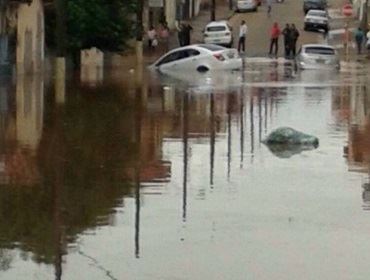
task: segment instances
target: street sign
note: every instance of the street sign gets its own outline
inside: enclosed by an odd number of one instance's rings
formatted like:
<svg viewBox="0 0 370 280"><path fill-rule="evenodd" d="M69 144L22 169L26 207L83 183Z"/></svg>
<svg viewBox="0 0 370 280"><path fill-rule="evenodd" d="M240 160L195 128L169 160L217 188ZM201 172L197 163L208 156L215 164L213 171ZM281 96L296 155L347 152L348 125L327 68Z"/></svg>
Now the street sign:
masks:
<svg viewBox="0 0 370 280"><path fill-rule="evenodd" d="M342 10L342 14L347 17L349 17L353 15L353 8L351 4L347 3L348 4L343 5Z"/></svg>

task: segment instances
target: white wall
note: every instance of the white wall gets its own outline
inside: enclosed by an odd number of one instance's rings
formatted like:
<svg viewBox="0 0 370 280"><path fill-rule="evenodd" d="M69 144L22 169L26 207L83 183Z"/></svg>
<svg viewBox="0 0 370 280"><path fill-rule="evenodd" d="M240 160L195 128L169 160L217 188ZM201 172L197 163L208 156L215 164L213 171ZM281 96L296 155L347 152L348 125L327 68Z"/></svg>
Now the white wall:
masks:
<svg viewBox="0 0 370 280"><path fill-rule="evenodd" d="M176 14L176 1L174 0L166 0L166 9L165 14L166 12L166 18L169 28L171 29L175 28Z"/></svg>
<svg viewBox="0 0 370 280"><path fill-rule="evenodd" d="M18 74L39 72L42 71L44 59L44 13L42 0L33 0L32 4L20 4L17 13L18 17L17 26L17 72Z"/></svg>

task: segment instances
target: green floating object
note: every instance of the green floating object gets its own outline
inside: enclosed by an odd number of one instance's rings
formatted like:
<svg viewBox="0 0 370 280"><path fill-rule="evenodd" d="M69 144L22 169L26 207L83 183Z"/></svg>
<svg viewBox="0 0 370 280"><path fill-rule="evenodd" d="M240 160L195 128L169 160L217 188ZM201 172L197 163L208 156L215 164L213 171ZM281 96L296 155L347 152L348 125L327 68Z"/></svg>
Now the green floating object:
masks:
<svg viewBox="0 0 370 280"><path fill-rule="evenodd" d="M317 137L303 133L292 128L288 127L282 127L275 130L269 134L267 138L262 141L264 144L269 145L299 145L312 146L316 148L319 144L319 140Z"/></svg>
<svg viewBox="0 0 370 280"><path fill-rule="evenodd" d="M270 133L268 137L262 141L269 149L274 155L280 158L289 158L304 151L312 150L318 147L319 141L317 137L310 135L304 133L293 129L289 127L282 127L277 129Z"/></svg>

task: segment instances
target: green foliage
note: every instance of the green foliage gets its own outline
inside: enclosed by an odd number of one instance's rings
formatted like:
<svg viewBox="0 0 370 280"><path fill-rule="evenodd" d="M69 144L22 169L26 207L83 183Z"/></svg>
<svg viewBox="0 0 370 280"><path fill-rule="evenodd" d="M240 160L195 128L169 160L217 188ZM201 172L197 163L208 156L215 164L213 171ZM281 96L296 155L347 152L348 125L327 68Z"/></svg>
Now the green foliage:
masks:
<svg viewBox="0 0 370 280"><path fill-rule="evenodd" d="M132 35L130 16L132 14L134 7L130 0L69 0L67 8L68 22L68 34L70 46L71 49L89 48L94 46L104 50L114 50L121 49L126 39Z"/></svg>
<svg viewBox="0 0 370 280"><path fill-rule="evenodd" d="M103 50L115 51L123 49L128 38L132 37L133 33L133 22L135 10L135 0L67 0L66 11L65 11L67 22L67 34L68 48L71 53L76 52L84 48L97 47ZM47 42L51 48L55 46L54 34L55 28L55 11L48 11L46 21Z"/></svg>

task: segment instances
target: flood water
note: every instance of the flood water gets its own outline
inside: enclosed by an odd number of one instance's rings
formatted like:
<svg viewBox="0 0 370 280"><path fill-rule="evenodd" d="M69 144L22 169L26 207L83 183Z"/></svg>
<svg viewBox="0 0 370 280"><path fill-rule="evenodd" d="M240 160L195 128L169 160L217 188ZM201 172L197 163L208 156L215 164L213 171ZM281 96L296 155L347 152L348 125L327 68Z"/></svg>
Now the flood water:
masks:
<svg viewBox="0 0 370 280"><path fill-rule="evenodd" d="M249 63L246 71L216 77L188 74L163 77L157 74L145 74L141 88L133 86L137 74L126 71L107 72L103 81L83 83L69 76L63 93L63 84L41 77L19 77L11 82L1 82L0 88L0 279L87 279L91 280L112 279L195 279L369 279L370 275L370 96L368 92L368 70L357 64L349 65L340 73L313 71L297 73L282 63ZM289 126L318 137L321 145L315 150L271 150L260 142L270 131L281 126Z"/></svg>

